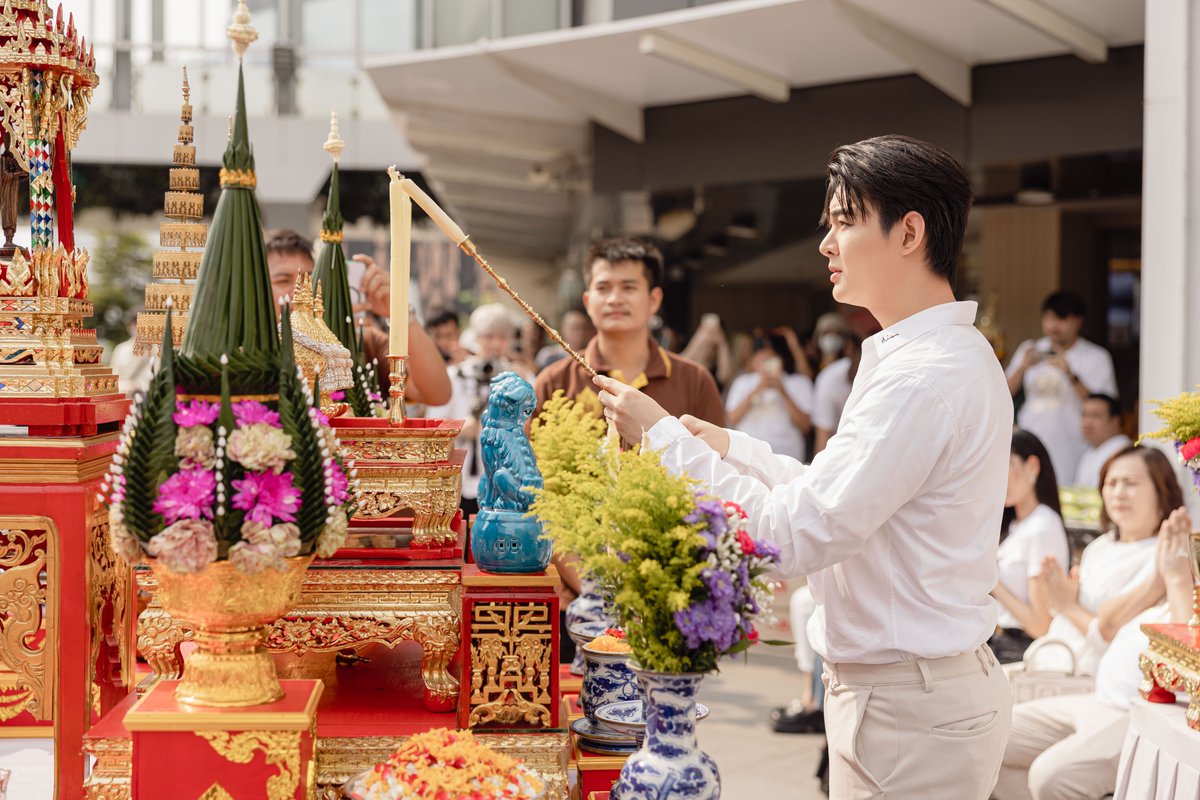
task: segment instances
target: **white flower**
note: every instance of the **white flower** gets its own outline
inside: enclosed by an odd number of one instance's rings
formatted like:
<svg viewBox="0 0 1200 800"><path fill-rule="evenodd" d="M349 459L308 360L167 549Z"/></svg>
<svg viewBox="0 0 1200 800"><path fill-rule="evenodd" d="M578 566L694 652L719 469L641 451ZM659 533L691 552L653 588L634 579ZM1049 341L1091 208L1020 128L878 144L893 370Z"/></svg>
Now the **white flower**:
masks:
<svg viewBox="0 0 1200 800"><path fill-rule="evenodd" d="M206 427L198 425L179 429L175 440L175 455L181 459L181 468L185 469L192 468L212 469L215 454L212 431Z"/></svg>
<svg viewBox="0 0 1200 800"><path fill-rule="evenodd" d="M271 470L276 474L280 474L288 461L295 458L296 454L290 449L291 439L284 431L264 423L255 423L235 430L228 440L227 450L229 457L251 471Z"/></svg>
<svg viewBox="0 0 1200 800"><path fill-rule="evenodd" d="M317 556L323 558L327 558L333 555L344 543L348 530L348 521L345 510L339 507L331 513L330 520L317 538Z"/></svg>

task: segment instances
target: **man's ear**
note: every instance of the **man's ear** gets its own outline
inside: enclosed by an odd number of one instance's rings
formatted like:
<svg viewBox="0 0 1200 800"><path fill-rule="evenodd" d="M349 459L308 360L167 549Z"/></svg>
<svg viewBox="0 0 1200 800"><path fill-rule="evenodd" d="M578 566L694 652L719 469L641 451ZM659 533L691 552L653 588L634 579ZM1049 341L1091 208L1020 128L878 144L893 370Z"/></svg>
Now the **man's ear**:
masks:
<svg viewBox="0 0 1200 800"><path fill-rule="evenodd" d="M657 314L661 307L663 298L663 291L661 287L656 287L650 290L650 311L651 315Z"/></svg>
<svg viewBox="0 0 1200 800"><path fill-rule="evenodd" d="M908 256L917 252L924 253L925 246L924 242L926 233L925 222L921 214L915 211L909 211L898 221L897 226L900 230L900 237L901 255Z"/></svg>

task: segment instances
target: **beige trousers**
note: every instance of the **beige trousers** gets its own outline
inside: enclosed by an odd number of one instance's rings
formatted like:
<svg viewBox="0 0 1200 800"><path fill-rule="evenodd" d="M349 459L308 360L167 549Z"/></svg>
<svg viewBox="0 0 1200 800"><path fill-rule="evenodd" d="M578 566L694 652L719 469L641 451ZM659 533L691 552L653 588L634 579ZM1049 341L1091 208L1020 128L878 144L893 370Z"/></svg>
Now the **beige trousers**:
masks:
<svg viewBox="0 0 1200 800"><path fill-rule="evenodd" d="M1128 711L1104 705L1091 694L1041 698L1013 706L1013 726L995 793L996 800L1097 800L1115 789L1120 757L1128 726Z"/></svg>
<svg viewBox="0 0 1200 800"><path fill-rule="evenodd" d="M926 659L882 665L837 664L825 666L826 701L825 710L830 762L830 800L859 800L867 798L892 798L896 800L986 800L995 785L1010 727L1011 697L1007 680L990 649L984 644L977 651L939 659Z"/></svg>

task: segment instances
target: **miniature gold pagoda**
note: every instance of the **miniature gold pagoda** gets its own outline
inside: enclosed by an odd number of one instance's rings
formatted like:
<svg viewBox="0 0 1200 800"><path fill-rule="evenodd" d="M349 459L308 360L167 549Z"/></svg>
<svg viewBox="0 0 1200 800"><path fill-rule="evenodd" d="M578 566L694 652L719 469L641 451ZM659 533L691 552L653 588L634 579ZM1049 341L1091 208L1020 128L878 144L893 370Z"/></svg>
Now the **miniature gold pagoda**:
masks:
<svg viewBox="0 0 1200 800"><path fill-rule="evenodd" d="M172 337L177 347L181 345L195 288L193 283L197 276L207 236L207 225L201 221L204 214L204 199L200 191L199 169L196 165L196 153L187 69L183 68L181 120L178 131L178 141L173 150L173 164L169 174L169 187L164 199L164 212L169 221L160 226L160 249L153 254L153 278L168 281L148 283L145 292L145 311L138 314L135 352L140 355L157 354L162 341L168 299L173 306Z"/></svg>
<svg viewBox="0 0 1200 800"><path fill-rule="evenodd" d="M324 307L322 294L319 288L314 299L312 280L308 274L300 273L292 300L290 319L294 341L296 361L310 386L319 375L319 388L324 393L349 388L353 383L353 363L350 352L338 339L324 322Z"/></svg>
<svg viewBox="0 0 1200 800"><path fill-rule="evenodd" d="M55 20L45 2L4 2L0 10L0 117L3 121L3 154L0 158L0 223L7 239L0 249L0 399L85 397L113 394L117 389L116 376L100 364L101 349L94 330L83 328L83 319L92 315L92 304L87 299L88 251L75 247L73 221L74 190L70 153L86 123L87 109L98 81L93 58L79 38L72 20L64 27L61 8ZM14 244L20 180L29 178L30 249Z"/></svg>

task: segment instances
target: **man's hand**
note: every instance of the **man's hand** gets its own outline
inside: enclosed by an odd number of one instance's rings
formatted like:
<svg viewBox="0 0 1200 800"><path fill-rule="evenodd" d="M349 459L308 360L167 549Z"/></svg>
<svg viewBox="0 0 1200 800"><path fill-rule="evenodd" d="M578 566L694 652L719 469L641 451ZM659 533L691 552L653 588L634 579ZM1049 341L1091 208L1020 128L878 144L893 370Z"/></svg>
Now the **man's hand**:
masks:
<svg viewBox="0 0 1200 800"><path fill-rule="evenodd" d="M389 274L377 266L372 258L364 254L353 255L352 260L363 264L366 268L361 283L361 289L366 299L365 308L380 318L390 318L390 279Z"/></svg>
<svg viewBox="0 0 1200 800"><path fill-rule="evenodd" d="M730 443L729 434L725 429L690 415L685 415L680 418L681 422L690 433L705 443L722 458L726 456Z"/></svg>
<svg viewBox="0 0 1200 800"><path fill-rule="evenodd" d="M641 441L645 432L649 430L660 420L669 415L658 403L644 394L614 379L599 375L593 379L600 391L598 396L606 418L614 423L621 438L626 442L636 443Z"/></svg>

